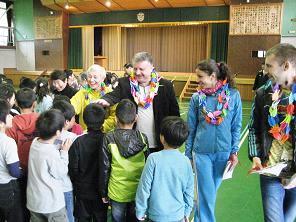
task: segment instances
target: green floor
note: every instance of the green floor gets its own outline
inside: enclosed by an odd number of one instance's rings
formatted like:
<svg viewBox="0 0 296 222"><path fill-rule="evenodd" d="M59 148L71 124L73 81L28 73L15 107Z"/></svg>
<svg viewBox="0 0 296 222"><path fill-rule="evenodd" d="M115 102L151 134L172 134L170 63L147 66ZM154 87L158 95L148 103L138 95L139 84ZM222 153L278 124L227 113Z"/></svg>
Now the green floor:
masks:
<svg viewBox="0 0 296 222"><path fill-rule="evenodd" d="M251 164L248 158L247 145L247 137L241 147L239 154L239 159L240 163L235 169L233 178L229 180L225 180L222 184L218 192L217 202L216 209L216 216L217 222L228 222L232 221L249 222L259 222L263 221L263 215L260 192L259 183L259 179L258 175L248 175L247 172L250 168ZM244 130L248 122L251 108L251 102L243 102L243 122L242 131ZM180 102L180 111L183 118L186 119L188 110L188 102Z"/></svg>
<svg viewBox="0 0 296 222"><path fill-rule="evenodd" d="M227 180L223 182L218 192L217 202L216 207L216 216L217 222L229 222L233 221L246 222L259 222L263 221L263 215L260 192L259 183L259 179L258 175L248 175L247 173L251 166L251 162L248 160L247 143L247 137L242 145L239 154L239 164L236 168L232 179ZM243 119L242 132L247 125L249 118L251 107L251 102L243 102ZM180 110L181 115L183 119L187 120L187 115L189 102L179 102ZM184 152L184 145L179 149ZM108 221L111 221L110 214Z"/></svg>

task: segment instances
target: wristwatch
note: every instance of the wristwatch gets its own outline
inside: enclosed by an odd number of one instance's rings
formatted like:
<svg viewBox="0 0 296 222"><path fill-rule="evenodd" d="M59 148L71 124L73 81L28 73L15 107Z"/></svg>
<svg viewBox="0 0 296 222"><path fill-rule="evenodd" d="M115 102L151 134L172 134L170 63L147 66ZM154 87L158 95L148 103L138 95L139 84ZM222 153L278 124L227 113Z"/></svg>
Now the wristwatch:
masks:
<svg viewBox="0 0 296 222"><path fill-rule="evenodd" d="M237 157L238 153L239 152L234 152L230 154L232 155L236 155Z"/></svg>

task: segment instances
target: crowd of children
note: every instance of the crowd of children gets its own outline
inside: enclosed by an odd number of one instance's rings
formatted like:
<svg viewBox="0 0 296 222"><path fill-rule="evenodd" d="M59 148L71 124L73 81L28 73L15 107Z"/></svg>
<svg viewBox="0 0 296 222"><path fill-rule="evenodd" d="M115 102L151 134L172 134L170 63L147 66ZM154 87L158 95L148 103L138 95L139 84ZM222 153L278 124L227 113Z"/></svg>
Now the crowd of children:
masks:
<svg viewBox="0 0 296 222"><path fill-rule="evenodd" d="M111 207L111 217L114 222L152 221L163 222L188 222L193 208L194 190L194 180L193 167L196 171L197 179L196 189L198 196L197 206L195 210L195 222L213 222L217 191L222 181L222 175L228 161L234 167L238 162L239 143L242 118L242 107L239 91L235 89L233 77L225 63L217 63L213 60L205 60L198 63L196 70L199 81L199 88L191 99L188 115L188 125L180 116L164 115L159 126L159 138L162 148L157 152L149 147L149 138L142 131L135 127L139 117L140 102L122 98L116 105L105 108L96 101L115 88L107 86L105 81L106 75L105 69L97 65L92 65L79 82L86 81L87 85L78 86L70 70L54 71L50 77L52 85L46 78L41 77L35 81L25 78L21 80L20 89L16 92L10 83L0 83L0 221L15 222L30 221L34 222L49 221L65 222L84 221L99 221L106 222L108 218L108 207ZM271 185L283 186L283 181L268 175L261 176L261 186L264 203L264 213L266 221L284 221L279 219L284 217L295 219L295 188L287 181L295 172L295 145L288 132L285 138L281 131L281 146L273 131L273 138L268 134L272 147L259 147L254 143L250 148L253 165L262 168L261 161L270 164L276 158L276 164L283 157L277 153L282 149L287 149L287 157L290 164L288 172L290 177L284 177L286 185L283 192L290 198L287 204L288 213L279 215L271 212L271 201L266 192L273 189ZM284 88L292 88L293 97L289 97L289 104L294 103L296 91L295 81L296 75L295 69L296 48L288 45L281 45L268 51L266 63L269 71L274 77L274 81ZM259 135L258 131L263 125L259 112L263 103L258 103L259 93L268 86L272 92L273 100L281 102L278 94L279 88L276 83L273 90L269 84L258 90L250 128L250 138L256 140ZM272 56L284 55L281 47L291 51L292 60L287 56L286 71L282 71L283 78L273 66L279 65ZM151 73L142 73L124 77L126 82L140 74L152 81L155 73L154 68ZM260 149L270 149L270 157L262 156ZM177 149L186 141L185 156ZM149 106L154 102L153 97L150 99ZM142 98L145 94L137 96Z"/></svg>
<svg viewBox="0 0 296 222"><path fill-rule="evenodd" d="M155 194L143 192L147 187L138 188L143 170L149 154L149 146L147 136L133 127L137 120L137 106L130 100L124 99L115 106L107 109L95 103L96 98L91 96L96 94L98 98L113 89L105 87L107 83L115 83L113 79L104 83L106 75L101 67L94 65L86 73L87 86L82 86L78 91L68 84L69 73L57 70L51 73L50 80L44 77L39 77L36 81L26 78L21 79L20 88L16 93L12 84L4 83L0 84L0 111L1 135L0 151L1 155L0 164L0 221L71 221L107 221L108 208L110 204L112 221L136 221L151 213L147 202L150 196ZM167 168L173 177L178 176L178 180L168 186L168 199L174 200L173 185L178 185L180 190L173 209L152 214L148 218L164 221L171 219L178 221L188 217L191 211L193 203L193 176L189 161L179 152L166 152L178 148L187 138L188 130L184 122L180 117L176 119L169 119L162 133L166 144L162 155L166 156L168 162L164 165L157 166L157 156L150 161L156 169L161 171ZM81 111L80 119L85 128L86 132L73 133L73 128L78 125L75 121L75 115L79 114L77 105ZM113 116L114 121L108 125L111 129L106 131L104 125L111 109L115 110ZM139 216L136 212L136 199L142 198L145 194L145 204L138 201L141 207ZM174 172L175 163L179 158L181 162L179 170ZM170 136L166 136L167 127L173 126ZM183 178L184 173L190 177L190 184L186 183L188 178ZM184 195L188 196L184 205L182 201L184 189ZM156 204L162 204L155 199ZM142 182L139 187L146 184ZM177 208L179 213L174 213Z"/></svg>

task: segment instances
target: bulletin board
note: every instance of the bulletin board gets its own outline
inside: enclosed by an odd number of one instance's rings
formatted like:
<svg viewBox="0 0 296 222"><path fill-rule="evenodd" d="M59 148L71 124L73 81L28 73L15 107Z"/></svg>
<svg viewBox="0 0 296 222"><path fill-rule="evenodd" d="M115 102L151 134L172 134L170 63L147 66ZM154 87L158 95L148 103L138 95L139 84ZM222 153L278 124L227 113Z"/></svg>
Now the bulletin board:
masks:
<svg viewBox="0 0 296 222"><path fill-rule="evenodd" d="M61 16L47 16L45 17L35 17L35 39L57 39L62 38L62 20Z"/></svg>
<svg viewBox="0 0 296 222"><path fill-rule="evenodd" d="M229 35L280 35L281 33L282 7L283 9L282 3L276 3L272 4L268 4L238 5L234 5L230 6L230 24Z"/></svg>

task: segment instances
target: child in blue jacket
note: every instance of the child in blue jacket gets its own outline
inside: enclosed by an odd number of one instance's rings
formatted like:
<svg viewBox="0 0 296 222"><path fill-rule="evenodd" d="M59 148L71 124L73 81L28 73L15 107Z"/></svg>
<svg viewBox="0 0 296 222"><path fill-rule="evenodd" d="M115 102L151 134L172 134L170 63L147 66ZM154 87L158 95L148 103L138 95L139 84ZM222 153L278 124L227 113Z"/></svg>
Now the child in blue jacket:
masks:
<svg viewBox="0 0 296 222"><path fill-rule="evenodd" d="M174 116L170 116L163 119L160 130L160 140L163 145L164 149L161 151L150 154L145 165L138 187L136 197L136 215L139 220L144 220L146 215L151 221L164 222L189 221L189 216L193 207L194 187L194 180L192 168L190 162L178 149L185 141L188 135L188 128L186 123L179 117Z"/></svg>
<svg viewBox="0 0 296 222"><path fill-rule="evenodd" d="M197 92L192 96L189 107L188 116L189 135L186 144L186 154L196 167L198 194L198 202L195 217L195 221L208 222L208 221L215 222L215 216L214 214L217 191L221 183L224 170L228 160L235 166L238 162L237 153L239 149L238 145L239 143L242 118L242 108L240 94L234 87L234 81L226 64L224 63L217 63L213 60L209 59L200 62L197 66L196 70L200 86Z"/></svg>

